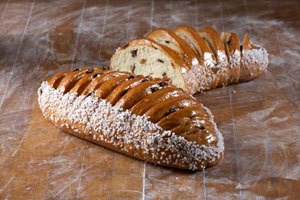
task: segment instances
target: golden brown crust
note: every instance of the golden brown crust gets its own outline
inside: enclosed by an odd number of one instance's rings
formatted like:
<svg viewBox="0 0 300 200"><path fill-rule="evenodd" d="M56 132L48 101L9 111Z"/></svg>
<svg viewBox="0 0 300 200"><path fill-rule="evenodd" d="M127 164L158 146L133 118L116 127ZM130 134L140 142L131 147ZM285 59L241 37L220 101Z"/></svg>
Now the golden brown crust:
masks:
<svg viewBox="0 0 300 200"><path fill-rule="evenodd" d="M124 94L127 94L125 93L129 91L128 90L132 88L132 85L142 83L143 80L145 80L144 77L140 76L136 76L138 77L134 77L134 78L123 82L113 90L111 92L106 99L106 101L107 101L113 105L115 105Z"/></svg>
<svg viewBox="0 0 300 200"><path fill-rule="evenodd" d="M202 39L194 28L189 26L180 26L175 29L175 32L184 31L188 32L187 33L191 34L192 37L194 37L197 43L195 44L197 44L196 48L195 48L201 58L204 58L204 53L207 52L214 54L211 48L210 48L208 43L203 39ZM213 59L215 59L215 56L213 56Z"/></svg>
<svg viewBox="0 0 300 200"><path fill-rule="evenodd" d="M140 101L145 98L148 94L147 91L159 84L163 83L167 83L159 79L158 79L150 81L141 83L134 87L134 90L130 90L121 98L120 99L116 105L121 107L124 109L130 109Z"/></svg>
<svg viewBox="0 0 300 200"><path fill-rule="evenodd" d="M149 95L140 101L136 104L130 109L131 113L138 115L142 115L152 107L155 105L165 101L168 97L169 98L176 96L182 95L185 93L180 89L179 89L172 87L166 87L168 88L164 88L154 93Z"/></svg>
<svg viewBox="0 0 300 200"><path fill-rule="evenodd" d="M105 71L92 67L60 73L45 81L39 90L39 103L44 116L69 133L133 157L155 163L177 168L194 170L215 164L222 158L223 150L223 140L214 123L211 114L197 101L181 89L176 88L164 80L140 76L136 76L132 74L112 71ZM79 95L77 91L84 91L88 88L90 93L86 95ZM113 89L107 89L107 83L111 84ZM104 80L108 75L112 78ZM179 123L172 123L175 119ZM98 96L96 92L103 95ZM57 84L58 79L62 80ZM104 92L100 92L103 88Z"/></svg>
<svg viewBox="0 0 300 200"><path fill-rule="evenodd" d="M102 86L103 83L107 83L107 81L114 78L114 77L118 77L118 80L123 78L123 76L127 76L126 77L130 75L128 72L120 72L116 73L116 71L109 71L111 72L103 73L98 73L96 76L95 75L91 81L84 90L83 89L82 95L87 95L95 91L95 93L97 93L97 89L101 87L103 87L105 88L105 84L104 86ZM109 84L107 89L113 89L113 86L118 86L116 85L120 82L117 81L113 81L114 85L113 84ZM106 90L101 90L104 91Z"/></svg>
<svg viewBox="0 0 300 200"><path fill-rule="evenodd" d="M74 87L78 80L79 80L85 76L87 74L93 73L95 70L99 70L97 68L93 67L87 68L89 67L78 70L74 70L66 75L64 78L62 78L57 88L63 90L65 93L68 92Z"/></svg>
<svg viewBox="0 0 300 200"><path fill-rule="evenodd" d="M205 27L199 31L200 36L207 41L210 47L213 51L217 59L219 69L217 73L218 79L218 86L224 86L228 85L229 74L229 70L228 59L225 52L225 48L216 30L211 27Z"/></svg>
<svg viewBox="0 0 300 200"><path fill-rule="evenodd" d="M212 88L210 87L215 87L214 85L217 81L211 70L206 67L203 63L204 63L194 49L189 46L188 41L176 34L175 32L165 28L161 28L153 31L149 34L146 37L154 40L159 43L172 49L177 52L178 56L180 56L183 61L189 66L188 70L184 70L184 75L187 82L191 82L190 87L194 86L196 91L200 91L201 92L207 90Z"/></svg>
<svg viewBox="0 0 300 200"><path fill-rule="evenodd" d="M154 48L160 49L167 53L178 66L181 66L187 69L190 67L187 62L182 60L176 51L175 51L164 45L162 45L151 39L147 38L148 39L136 39L129 42L127 46L144 45L152 46Z"/></svg>
<svg viewBox="0 0 300 200"><path fill-rule="evenodd" d="M178 68L179 71L184 71L182 70L188 71L190 68L191 67L187 61L182 59L178 53L172 49L153 40L151 39L147 38L145 39L137 39L133 40L128 43L123 47L119 50L123 50L127 48L127 47L138 46L146 45L160 50L165 53L170 59L171 57L172 62L171 64L173 68ZM193 84L187 81L183 84L185 84L186 92L190 93L191 94L195 93L197 90L197 85L193 85ZM185 75L181 74L182 78L185 80L184 76Z"/></svg>
<svg viewBox="0 0 300 200"><path fill-rule="evenodd" d="M94 95L99 98L107 98L108 95L111 94L112 90L113 90L117 87L123 82L127 80L132 75L128 74L123 74L125 75L121 75L114 77L113 76L102 84L95 88L94 90ZM90 90L91 92L92 94L93 90Z"/></svg>
<svg viewBox="0 0 300 200"><path fill-rule="evenodd" d="M199 32L201 37L202 34L207 34L213 45L209 47L214 50L212 51L222 50L220 51L225 51L224 45L223 45L222 41L221 41L219 36L215 29L211 27L206 27L202 28ZM204 39L204 36L203 37ZM210 45L210 42L209 43ZM217 55L216 56L217 58Z"/></svg>
<svg viewBox="0 0 300 200"><path fill-rule="evenodd" d="M180 26L175 29L175 33L179 34L182 32L186 35L188 35L194 42L192 45L187 39L186 41L195 52L197 52L200 61L199 63L203 66L207 67L210 71L211 78L212 80L208 82L210 85L206 88L211 89L212 89L216 88L218 83L218 79L216 75L216 69L214 69L214 64L212 64L217 62L213 52L206 41L200 37L200 36L196 30L192 27L188 26ZM211 62L207 63L204 61L208 58L206 58L205 54L207 54L211 55L210 60L211 58ZM181 38L185 39L184 37Z"/></svg>
<svg viewBox="0 0 300 200"><path fill-rule="evenodd" d="M206 27L197 32L194 28L187 26L178 26L174 32L165 28L157 29L147 35L148 39L138 39L130 42L121 49L134 45L148 45L162 50L168 54L173 59L172 67L179 69L176 73L180 73L184 81L184 84L177 84L187 92L193 94L199 91L201 92L234 83L242 82L251 80L263 74L267 67L268 63L268 53L264 48L253 44L246 33L243 43L240 49L240 42L237 33L223 33L220 37L214 28L210 27ZM198 63L201 67L193 68L193 58L197 58ZM112 69L116 66L111 65ZM118 64L121 59L118 59ZM63 73L59 76L64 76Z"/></svg>
<svg viewBox="0 0 300 200"><path fill-rule="evenodd" d="M234 83L238 83L240 74L240 65L241 59L240 44L238 35L235 33L228 33L222 32L221 36L221 40L223 41L226 52L228 59L230 67L229 84Z"/></svg>
<svg viewBox="0 0 300 200"><path fill-rule="evenodd" d="M183 60L187 62L189 66L192 66L194 61L192 60L196 59L199 64L199 59L197 55L188 45L183 39L179 37L172 31L168 29L164 28L159 28L161 29L157 29L148 34L146 37L147 38L154 40L166 46L168 46L169 43L173 43L178 47L179 51L178 50L179 55L182 59ZM173 50L177 51L174 49L173 49Z"/></svg>

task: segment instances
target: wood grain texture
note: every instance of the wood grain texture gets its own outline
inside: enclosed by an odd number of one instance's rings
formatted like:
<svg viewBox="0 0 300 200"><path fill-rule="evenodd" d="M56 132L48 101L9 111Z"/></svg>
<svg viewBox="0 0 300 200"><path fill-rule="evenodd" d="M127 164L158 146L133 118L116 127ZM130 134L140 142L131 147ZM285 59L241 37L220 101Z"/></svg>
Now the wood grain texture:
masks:
<svg viewBox="0 0 300 200"><path fill-rule="evenodd" d="M294 0L282 1L217 0L211 1L187 0L182 1L144 0L85 1L77 0L53 1L39 0L13 1L0 0L0 199L173 199L298 199L300 195L300 75L300 3ZM132 39L141 37L155 28L164 27L172 29L180 25L190 25L198 29L205 26L214 26L218 32L227 31L237 32L241 38L246 31L255 42L265 47L270 54L270 63L267 72L259 78L250 82L237 84L196 95L197 99L212 110L219 128L224 135L225 143L225 158L219 165L202 171L191 173L153 165L123 155L79 139L62 132L42 117L36 99L36 91L42 81L61 70L90 65L103 65L108 66L110 57L119 46Z"/></svg>

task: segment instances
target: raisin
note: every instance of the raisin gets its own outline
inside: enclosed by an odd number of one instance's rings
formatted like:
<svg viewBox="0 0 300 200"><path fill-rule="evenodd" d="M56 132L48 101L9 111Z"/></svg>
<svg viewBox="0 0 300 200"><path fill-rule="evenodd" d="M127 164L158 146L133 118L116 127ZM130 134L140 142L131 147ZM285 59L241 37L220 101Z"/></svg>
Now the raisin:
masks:
<svg viewBox="0 0 300 200"><path fill-rule="evenodd" d="M77 68L73 70L73 72L78 71L79 71L79 68Z"/></svg>
<svg viewBox="0 0 300 200"><path fill-rule="evenodd" d="M88 97L92 95L94 93L90 93L85 97Z"/></svg>
<svg viewBox="0 0 300 200"><path fill-rule="evenodd" d="M154 87L152 88L151 89L152 94L153 93L158 90L160 89L158 87Z"/></svg>
<svg viewBox="0 0 300 200"><path fill-rule="evenodd" d="M240 49L241 52L243 50L243 46L241 44Z"/></svg>
<svg viewBox="0 0 300 200"><path fill-rule="evenodd" d="M136 50L132 50L131 53L132 57L136 57L137 55L137 48Z"/></svg>
<svg viewBox="0 0 300 200"><path fill-rule="evenodd" d="M145 64L147 60L146 59L142 59L140 62L140 64Z"/></svg>
<svg viewBox="0 0 300 200"><path fill-rule="evenodd" d="M99 77L97 76L103 74L101 73L97 73L93 75L93 78Z"/></svg>
<svg viewBox="0 0 300 200"><path fill-rule="evenodd" d="M166 40L165 43L169 44L170 42Z"/></svg>
<svg viewBox="0 0 300 200"><path fill-rule="evenodd" d="M154 47L155 50L159 49L155 47Z"/></svg>
<svg viewBox="0 0 300 200"><path fill-rule="evenodd" d="M172 108L167 112L166 112L165 116L166 116L172 113L177 111L178 110L180 109L178 108Z"/></svg>
<svg viewBox="0 0 300 200"><path fill-rule="evenodd" d="M128 43L122 47L125 49L129 46L129 43Z"/></svg>
<svg viewBox="0 0 300 200"><path fill-rule="evenodd" d="M158 62L164 63L164 61L160 59L158 59Z"/></svg>
<svg viewBox="0 0 300 200"><path fill-rule="evenodd" d="M215 73L216 75L219 70L219 68L211 68L214 73Z"/></svg>
<svg viewBox="0 0 300 200"><path fill-rule="evenodd" d="M154 79L150 76L149 76L144 77L148 80L151 80Z"/></svg>
<svg viewBox="0 0 300 200"><path fill-rule="evenodd" d="M204 130L206 128L204 126L200 126L199 129Z"/></svg>
<svg viewBox="0 0 300 200"><path fill-rule="evenodd" d="M125 95L128 91L128 89L126 89L122 91L121 96Z"/></svg>
<svg viewBox="0 0 300 200"><path fill-rule="evenodd" d="M106 70L110 68L107 66L101 66L102 71L103 70Z"/></svg>
<svg viewBox="0 0 300 200"><path fill-rule="evenodd" d="M131 73L132 71L134 74L135 68L137 66L134 65L132 66L130 66Z"/></svg>
<svg viewBox="0 0 300 200"><path fill-rule="evenodd" d="M87 74L93 73L94 71L94 70L91 66L91 69L90 67L86 73Z"/></svg>
<svg viewBox="0 0 300 200"><path fill-rule="evenodd" d="M165 71L162 75L163 77L167 77L165 76L167 75Z"/></svg>
<svg viewBox="0 0 300 200"><path fill-rule="evenodd" d="M132 75L127 78L129 80L134 78L134 76Z"/></svg>
<svg viewBox="0 0 300 200"><path fill-rule="evenodd" d="M167 83L163 81L159 83L160 88L161 87L164 87L166 84Z"/></svg>

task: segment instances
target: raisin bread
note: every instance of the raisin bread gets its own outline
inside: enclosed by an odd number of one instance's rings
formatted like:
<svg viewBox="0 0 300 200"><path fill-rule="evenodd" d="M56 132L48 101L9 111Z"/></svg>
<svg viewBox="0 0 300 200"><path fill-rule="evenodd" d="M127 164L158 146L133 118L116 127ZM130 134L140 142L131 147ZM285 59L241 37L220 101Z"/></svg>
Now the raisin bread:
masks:
<svg viewBox="0 0 300 200"><path fill-rule="evenodd" d="M205 27L198 32L191 27L185 26L181 26L176 28L174 32L164 28L155 30L147 35L147 39L139 39L131 41L123 47L118 49L111 59L110 67L114 70L129 71L138 74L160 78L165 77L169 78L175 86L182 88L187 92L192 94L212 89L234 83L242 82L251 80L261 75L266 70L268 63L268 55L266 50L262 47L253 44L246 33L244 39L243 46L239 47L239 39L236 33L222 33L220 37L217 32L211 27ZM153 48L153 46L159 46L159 48ZM159 61L165 61L160 65ZM157 51L153 50L160 49Z"/></svg>
<svg viewBox="0 0 300 200"><path fill-rule="evenodd" d="M38 91L38 98L40 107L44 116L56 125L71 134L89 141L133 157L153 163L175 168L197 170L215 165L222 159L224 150L223 137L217 128L210 111L191 96L163 79L155 79L127 72L105 71L95 67L89 67L78 70L61 72L42 83Z"/></svg>

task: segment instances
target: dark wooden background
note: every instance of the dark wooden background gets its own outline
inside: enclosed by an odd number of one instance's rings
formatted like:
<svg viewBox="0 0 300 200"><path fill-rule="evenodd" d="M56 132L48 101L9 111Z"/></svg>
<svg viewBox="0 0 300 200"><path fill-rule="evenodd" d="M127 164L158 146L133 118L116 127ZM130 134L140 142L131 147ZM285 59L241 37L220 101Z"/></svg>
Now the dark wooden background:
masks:
<svg viewBox="0 0 300 200"><path fill-rule="evenodd" d="M152 1L114 0L109 1L67 0L59 1L1 0L0 5L0 199L150 199L300 199L300 47L300 1L229 0ZM248 33L253 41L264 46L270 54L270 62L268 70L264 75L253 81L214 90L195 96L213 111L218 125L225 138L225 157L221 164L212 168L194 173L189 173L157 166L133 159L81 140L64 133L43 118L37 104L37 90L41 82L58 71L78 66L94 65L109 66L109 60L115 49L130 39L140 37L158 27L166 27L172 29L180 25L190 25L198 29L207 25L215 27L219 32L226 31L236 32L242 37L244 33Z"/></svg>

